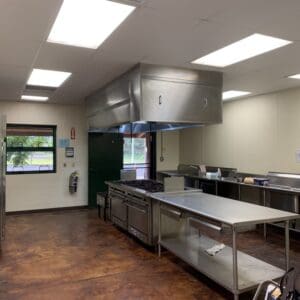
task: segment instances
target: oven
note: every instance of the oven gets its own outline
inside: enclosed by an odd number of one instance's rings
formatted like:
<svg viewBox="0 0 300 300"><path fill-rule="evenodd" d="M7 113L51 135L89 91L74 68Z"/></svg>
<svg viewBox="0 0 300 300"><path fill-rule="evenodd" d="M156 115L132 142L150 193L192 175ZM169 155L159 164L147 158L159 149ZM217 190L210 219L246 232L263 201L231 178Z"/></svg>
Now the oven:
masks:
<svg viewBox="0 0 300 300"><path fill-rule="evenodd" d="M124 191L109 187L109 198L111 210L111 219L113 223L117 225L126 230L127 230L127 211L126 198L126 194Z"/></svg>
<svg viewBox="0 0 300 300"><path fill-rule="evenodd" d="M135 180L133 181L123 181L105 182L109 185L108 197L110 202L111 216L112 223L124 229L129 233L149 246L156 246L158 238L158 205L157 201L151 198L151 194L157 192L163 192L163 184L150 180Z"/></svg>
<svg viewBox="0 0 300 300"><path fill-rule="evenodd" d="M127 207L127 211L128 217L127 221L128 231L130 233L145 243L150 245L152 241L151 224L151 201L149 198L140 196L133 194L128 193L125 204Z"/></svg>

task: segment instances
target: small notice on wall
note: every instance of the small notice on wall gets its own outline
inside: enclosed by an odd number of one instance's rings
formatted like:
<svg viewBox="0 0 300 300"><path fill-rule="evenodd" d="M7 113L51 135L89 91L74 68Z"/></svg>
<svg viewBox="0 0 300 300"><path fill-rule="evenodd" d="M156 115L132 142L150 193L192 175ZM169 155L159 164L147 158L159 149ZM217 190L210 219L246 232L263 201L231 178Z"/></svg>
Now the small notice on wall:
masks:
<svg viewBox="0 0 300 300"><path fill-rule="evenodd" d="M70 146L70 139L59 139L58 142L58 147L61 148L65 148Z"/></svg>
<svg viewBox="0 0 300 300"><path fill-rule="evenodd" d="M65 150L65 156L69 158L72 157L70 158L74 157L74 148L72 147L66 147Z"/></svg>
<svg viewBox="0 0 300 300"><path fill-rule="evenodd" d="M296 153L296 162L299 163L300 163L300 150L297 150Z"/></svg>

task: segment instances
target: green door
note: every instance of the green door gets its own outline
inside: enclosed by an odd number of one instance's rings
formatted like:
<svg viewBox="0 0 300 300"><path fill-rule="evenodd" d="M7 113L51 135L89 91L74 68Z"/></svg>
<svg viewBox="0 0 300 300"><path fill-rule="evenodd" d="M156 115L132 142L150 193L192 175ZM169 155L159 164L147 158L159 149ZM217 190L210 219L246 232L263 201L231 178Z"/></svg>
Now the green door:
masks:
<svg viewBox="0 0 300 300"><path fill-rule="evenodd" d="M89 133L89 191L89 207L96 207L96 196L97 192L102 192L107 190L107 187L104 182L108 180L116 180L120 179L120 171L123 167L123 138L122 134L112 133Z"/></svg>

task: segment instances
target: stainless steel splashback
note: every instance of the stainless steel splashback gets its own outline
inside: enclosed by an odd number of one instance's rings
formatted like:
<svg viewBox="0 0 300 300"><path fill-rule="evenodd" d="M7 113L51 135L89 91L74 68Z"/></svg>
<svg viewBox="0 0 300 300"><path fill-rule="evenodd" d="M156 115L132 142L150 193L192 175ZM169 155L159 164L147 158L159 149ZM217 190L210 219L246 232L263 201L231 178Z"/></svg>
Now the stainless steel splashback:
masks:
<svg viewBox="0 0 300 300"><path fill-rule="evenodd" d="M179 164L177 168L177 171L182 174L188 174L198 176L200 171L200 169L199 165L185 164Z"/></svg>
<svg viewBox="0 0 300 300"><path fill-rule="evenodd" d="M296 188L300 188L300 174L296 174L279 172L268 172L267 176L270 184L275 185L291 187Z"/></svg>
<svg viewBox="0 0 300 300"><path fill-rule="evenodd" d="M222 73L218 72L203 71L145 64L139 64L103 88L86 98L87 109L86 113L89 127L91 131L109 131L134 132L167 130L222 122Z"/></svg>

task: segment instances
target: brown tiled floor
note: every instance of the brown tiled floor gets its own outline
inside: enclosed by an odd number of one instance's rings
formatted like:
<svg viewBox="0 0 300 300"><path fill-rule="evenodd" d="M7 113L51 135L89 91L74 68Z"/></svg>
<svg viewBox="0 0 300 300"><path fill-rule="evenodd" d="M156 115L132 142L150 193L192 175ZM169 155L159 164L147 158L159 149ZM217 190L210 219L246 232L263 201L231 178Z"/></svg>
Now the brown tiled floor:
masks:
<svg viewBox="0 0 300 300"><path fill-rule="evenodd" d="M164 252L162 258L158 259L157 255L142 246L138 242L109 224L98 219L96 211L92 210L78 210L55 213L41 213L11 216L7 216L6 237L0 258L0 299L56 299L167 299L231 299L232 295L203 276L169 253ZM275 235L270 237L267 245L258 233L248 233L240 236L239 247L249 253L255 253L266 260L282 267L285 262L279 258L283 255L280 238ZM292 241L291 262L300 269L300 245ZM250 299L252 295L246 294L240 299Z"/></svg>

